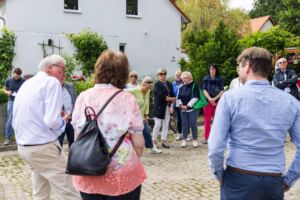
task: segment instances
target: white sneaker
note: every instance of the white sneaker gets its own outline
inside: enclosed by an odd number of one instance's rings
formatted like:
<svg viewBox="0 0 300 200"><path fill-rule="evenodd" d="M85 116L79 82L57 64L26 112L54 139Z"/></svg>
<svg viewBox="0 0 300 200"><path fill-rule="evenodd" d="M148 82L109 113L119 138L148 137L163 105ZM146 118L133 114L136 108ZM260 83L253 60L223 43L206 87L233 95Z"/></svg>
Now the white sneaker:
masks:
<svg viewBox="0 0 300 200"><path fill-rule="evenodd" d="M181 147L184 148L187 146L186 140L183 140L181 143Z"/></svg>
<svg viewBox="0 0 300 200"><path fill-rule="evenodd" d="M177 134L176 138L174 139L177 141L181 140L182 138L182 134Z"/></svg>
<svg viewBox="0 0 300 200"><path fill-rule="evenodd" d="M159 150L155 145L150 151L150 153L157 154L163 153L162 152L162 150Z"/></svg>
<svg viewBox="0 0 300 200"><path fill-rule="evenodd" d="M188 136L186 140L188 142L192 141L190 140L192 139Z"/></svg>
<svg viewBox="0 0 300 200"><path fill-rule="evenodd" d="M193 143L192 144L194 148L198 147L199 146L197 140L193 140Z"/></svg>

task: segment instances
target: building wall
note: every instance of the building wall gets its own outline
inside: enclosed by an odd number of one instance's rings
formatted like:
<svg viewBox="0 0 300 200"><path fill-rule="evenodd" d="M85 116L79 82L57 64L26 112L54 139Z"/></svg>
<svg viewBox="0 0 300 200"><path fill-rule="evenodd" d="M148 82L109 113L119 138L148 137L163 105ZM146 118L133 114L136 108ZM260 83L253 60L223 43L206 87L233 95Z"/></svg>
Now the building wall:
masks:
<svg viewBox="0 0 300 200"><path fill-rule="evenodd" d="M274 26L270 20L266 21L266 22L262 27L260 30L262 32L264 32L268 30Z"/></svg>
<svg viewBox="0 0 300 200"><path fill-rule="evenodd" d="M63 0L11 0L6 2L6 7L2 14L7 20L7 24L8 28L13 30L17 36L16 47L16 56L14 60L14 65L22 68L25 74L34 74L37 70L37 66L43 55L43 50L47 53L59 53L58 48L53 48L46 47L43 49L41 44L46 42L50 39L54 40L54 45L62 47L61 53L66 53L71 56L75 49L65 36L66 33L77 33L85 29L89 29L102 35L110 48L118 50L120 43L126 43L125 51L133 69L144 75L149 74L154 74L157 68L162 67L167 68L169 72L173 72L177 69L180 56L180 43L181 21L181 15L168 0L139 0L139 17L134 17L126 16L126 0L90 0L88 1L80 0L80 12L67 12L63 10Z"/></svg>

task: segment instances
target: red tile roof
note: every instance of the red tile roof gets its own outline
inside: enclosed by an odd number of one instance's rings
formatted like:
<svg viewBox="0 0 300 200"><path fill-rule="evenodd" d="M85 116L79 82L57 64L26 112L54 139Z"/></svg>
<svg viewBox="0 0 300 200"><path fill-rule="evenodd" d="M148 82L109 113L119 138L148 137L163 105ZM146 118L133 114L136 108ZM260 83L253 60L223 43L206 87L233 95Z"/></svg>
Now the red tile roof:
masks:
<svg viewBox="0 0 300 200"><path fill-rule="evenodd" d="M260 31L260 30L267 21L270 20L273 25L275 25L274 21L272 20L271 16L265 16L261 17L252 19L250 19L250 23L251 31L254 32Z"/></svg>

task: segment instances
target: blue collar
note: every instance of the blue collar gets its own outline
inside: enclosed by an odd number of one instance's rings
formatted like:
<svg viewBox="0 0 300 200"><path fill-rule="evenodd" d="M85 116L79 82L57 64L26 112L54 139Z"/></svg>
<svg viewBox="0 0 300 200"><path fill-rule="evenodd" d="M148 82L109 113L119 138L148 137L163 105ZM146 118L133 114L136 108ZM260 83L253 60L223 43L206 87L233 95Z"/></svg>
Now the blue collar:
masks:
<svg viewBox="0 0 300 200"><path fill-rule="evenodd" d="M246 82L245 85L270 85L269 81L267 80L250 80Z"/></svg>

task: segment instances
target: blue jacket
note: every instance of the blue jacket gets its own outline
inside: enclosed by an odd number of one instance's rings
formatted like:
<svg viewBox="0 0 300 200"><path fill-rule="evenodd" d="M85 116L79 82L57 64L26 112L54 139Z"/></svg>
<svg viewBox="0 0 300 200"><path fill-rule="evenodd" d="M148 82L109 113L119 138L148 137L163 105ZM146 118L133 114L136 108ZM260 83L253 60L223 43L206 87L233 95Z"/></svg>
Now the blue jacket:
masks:
<svg viewBox="0 0 300 200"><path fill-rule="evenodd" d="M210 97L214 98L216 96L222 91L224 90L224 83L221 77L220 76L216 76L215 79L213 79L209 76L211 75L207 75L203 78L202 85L202 89L207 91Z"/></svg>

